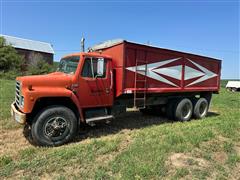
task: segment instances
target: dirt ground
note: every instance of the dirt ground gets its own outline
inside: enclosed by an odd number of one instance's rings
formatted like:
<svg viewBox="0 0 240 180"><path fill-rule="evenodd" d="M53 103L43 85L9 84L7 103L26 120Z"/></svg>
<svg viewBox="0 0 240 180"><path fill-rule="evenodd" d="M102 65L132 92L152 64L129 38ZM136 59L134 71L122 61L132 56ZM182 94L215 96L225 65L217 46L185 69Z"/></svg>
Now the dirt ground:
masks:
<svg viewBox="0 0 240 180"><path fill-rule="evenodd" d="M32 146L26 139L23 134L22 131L24 130L20 129L15 129L11 130L1 130L0 143L0 154L5 154L12 155L13 157L18 154L18 152L31 146Z"/></svg>

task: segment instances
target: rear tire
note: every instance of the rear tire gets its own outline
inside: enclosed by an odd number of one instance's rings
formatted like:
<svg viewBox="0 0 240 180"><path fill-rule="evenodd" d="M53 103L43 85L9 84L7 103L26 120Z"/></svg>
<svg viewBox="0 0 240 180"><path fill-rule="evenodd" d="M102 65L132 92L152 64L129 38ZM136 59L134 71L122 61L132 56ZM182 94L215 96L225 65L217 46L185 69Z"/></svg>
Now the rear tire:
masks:
<svg viewBox="0 0 240 180"><path fill-rule="evenodd" d="M192 102L187 98L183 98L185 99L182 99L176 102L174 110L174 116L175 120L182 121L189 121L191 118L193 111L193 107Z"/></svg>
<svg viewBox="0 0 240 180"><path fill-rule="evenodd" d="M73 111L66 107L62 106L51 106L42 110L34 119L33 124L32 122L31 132L33 140L37 145L42 146L59 146L64 144L72 140L75 136L77 132L77 119Z"/></svg>
<svg viewBox="0 0 240 180"><path fill-rule="evenodd" d="M199 119L200 119L204 118L207 114L209 105L208 101L204 98L199 98L194 104L194 109L193 114L194 118Z"/></svg>

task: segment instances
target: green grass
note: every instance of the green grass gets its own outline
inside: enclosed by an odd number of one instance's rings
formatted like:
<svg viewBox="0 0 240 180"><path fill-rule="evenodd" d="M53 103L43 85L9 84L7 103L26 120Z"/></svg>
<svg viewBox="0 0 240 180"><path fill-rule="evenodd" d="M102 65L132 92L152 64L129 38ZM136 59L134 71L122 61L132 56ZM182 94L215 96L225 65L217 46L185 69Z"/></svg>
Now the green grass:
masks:
<svg viewBox="0 0 240 180"><path fill-rule="evenodd" d="M14 96L14 81L0 80L1 87L0 91L1 99L1 128L5 133L0 142L0 150L5 153L0 155L0 178L24 178L28 179L40 177L40 178L67 179L71 178L77 179L178 179L187 177L190 179L226 179L239 177L240 161L240 93L227 92L223 87L219 95L214 94L209 116L203 120L193 120L189 122L173 122L168 121L162 117L144 116L137 112L130 112L116 119L109 125L101 124L93 128L87 128L86 132L80 135L76 140L76 142L55 148L41 148L32 146L26 143L23 136L19 130L22 126L18 126L10 118L9 108ZM13 136L8 138L8 131Z"/></svg>
<svg viewBox="0 0 240 180"><path fill-rule="evenodd" d="M6 129L11 129L19 126L13 123L12 123L10 115L10 106L13 101L14 101L15 91L15 81L11 80L6 80L0 79L0 126Z"/></svg>
<svg viewBox="0 0 240 180"><path fill-rule="evenodd" d="M174 179L178 179L184 177L189 174L189 170L186 168L179 168L181 169L176 169L176 172L174 176Z"/></svg>

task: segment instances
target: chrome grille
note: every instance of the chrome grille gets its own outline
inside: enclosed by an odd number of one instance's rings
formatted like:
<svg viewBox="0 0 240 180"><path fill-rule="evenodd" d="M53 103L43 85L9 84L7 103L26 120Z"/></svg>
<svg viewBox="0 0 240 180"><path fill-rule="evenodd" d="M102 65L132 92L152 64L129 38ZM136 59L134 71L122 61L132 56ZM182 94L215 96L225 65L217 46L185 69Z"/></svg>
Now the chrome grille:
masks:
<svg viewBox="0 0 240 180"><path fill-rule="evenodd" d="M20 107L20 98L21 94L20 93L21 89L21 85L19 81L16 81L16 88L15 97L15 101L17 106Z"/></svg>

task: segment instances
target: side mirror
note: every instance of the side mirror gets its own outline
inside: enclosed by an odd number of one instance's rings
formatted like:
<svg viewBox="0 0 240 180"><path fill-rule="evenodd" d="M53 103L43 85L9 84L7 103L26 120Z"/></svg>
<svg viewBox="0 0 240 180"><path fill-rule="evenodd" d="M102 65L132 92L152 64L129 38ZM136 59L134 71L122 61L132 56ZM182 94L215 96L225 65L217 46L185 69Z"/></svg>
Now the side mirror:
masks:
<svg viewBox="0 0 240 180"><path fill-rule="evenodd" d="M101 76L100 77L104 75L104 59L102 58L100 59L98 59L97 66L97 76Z"/></svg>

